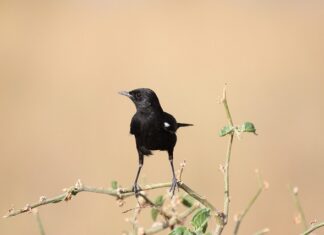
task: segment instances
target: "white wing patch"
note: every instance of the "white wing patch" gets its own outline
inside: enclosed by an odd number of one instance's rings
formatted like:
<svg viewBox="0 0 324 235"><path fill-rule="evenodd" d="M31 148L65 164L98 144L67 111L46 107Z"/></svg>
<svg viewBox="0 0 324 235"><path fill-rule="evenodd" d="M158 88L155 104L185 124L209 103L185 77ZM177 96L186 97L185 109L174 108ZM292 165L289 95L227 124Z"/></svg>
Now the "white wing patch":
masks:
<svg viewBox="0 0 324 235"><path fill-rule="evenodd" d="M170 124L168 122L164 122L164 127L166 128L170 127Z"/></svg>

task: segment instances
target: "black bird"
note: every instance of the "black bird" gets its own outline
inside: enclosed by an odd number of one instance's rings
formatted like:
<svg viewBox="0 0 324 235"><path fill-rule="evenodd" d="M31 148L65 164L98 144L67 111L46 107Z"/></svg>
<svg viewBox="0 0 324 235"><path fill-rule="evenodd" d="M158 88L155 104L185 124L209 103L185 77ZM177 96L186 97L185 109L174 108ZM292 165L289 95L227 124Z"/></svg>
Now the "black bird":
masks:
<svg viewBox="0 0 324 235"><path fill-rule="evenodd" d="M169 160L171 165L173 179L170 191L173 197L177 182L173 164L173 152L177 139L176 132L179 127L192 126L192 124L178 123L172 115L163 111L157 96L153 90L146 88L139 88L128 92L126 91L118 92L122 95L129 97L134 103L136 107L136 112L131 121L130 128L130 133L135 136L136 143L139 159L139 165L134 184L133 189L137 197L140 190L140 188L137 183L140 172L144 162L144 156L152 155L151 149L152 150L168 151Z"/></svg>

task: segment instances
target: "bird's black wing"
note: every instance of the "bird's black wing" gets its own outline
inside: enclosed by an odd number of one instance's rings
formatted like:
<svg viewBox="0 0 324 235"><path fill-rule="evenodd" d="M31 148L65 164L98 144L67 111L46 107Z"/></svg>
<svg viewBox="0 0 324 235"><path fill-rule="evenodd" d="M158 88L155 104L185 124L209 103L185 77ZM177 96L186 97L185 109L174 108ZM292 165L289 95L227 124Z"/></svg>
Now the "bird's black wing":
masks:
<svg viewBox="0 0 324 235"><path fill-rule="evenodd" d="M177 122L176 120L171 114L164 112L163 117L163 121L162 125L164 130L171 133L175 133L177 129Z"/></svg>
<svg viewBox="0 0 324 235"><path fill-rule="evenodd" d="M130 128L130 134L135 135L135 136L140 134L141 127L141 123L137 116L135 115L134 115L131 121Z"/></svg>

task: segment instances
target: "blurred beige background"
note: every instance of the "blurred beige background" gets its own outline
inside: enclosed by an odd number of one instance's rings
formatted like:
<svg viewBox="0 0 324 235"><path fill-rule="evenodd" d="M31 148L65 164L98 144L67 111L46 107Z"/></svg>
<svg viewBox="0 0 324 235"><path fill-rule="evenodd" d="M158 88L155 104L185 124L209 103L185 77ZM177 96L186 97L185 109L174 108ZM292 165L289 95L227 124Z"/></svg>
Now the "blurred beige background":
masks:
<svg viewBox="0 0 324 235"><path fill-rule="evenodd" d="M85 183L96 186L109 186L111 180L117 180L124 186L132 185L137 167L137 155L133 138L129 133L129 123L135 109L129 100L118 95L117 91L149 86L156 91L165 110L173 114L180 121L194 123L194 127L180 130L175 153L176 166L185 159L187 163L184 175L184 181L221 208L223 201L223 179L217 167L224 161L227 139L218 137L218 131L226 122L224 110L218 102L224 83L228 83L228 98L234 121L239 124L246 120L254 121L259 136L245 135L241 141L235 141L231 166L231 221L224 234L232 234L233 215L244 207L257 188L253 169L258 168L270 185L269 190L263 193L241 226L241 234L250 234L264 227L269 227L272 234L298 234L302 227L293 222L295 211L287 185L298 185L308 221L324 221L324 170L323 126L324 26L324 3L320 1L223 1L123 1L4 1L0 1L0 195L0 211L3 215L12 205L19 207L38 200L40 195L53 196L80 178ZM124 208L118 208L114 199L107 196L83 193L70 202L42 207L40 212L48 235L55 234L118 234L131 228L121 211L134 207L134 199L129 199ZM154 156L146 159L143 171L147 182L164 182L170 180L171 175L166 153L157 151ZM10 219L0 220L0 234L38 234L37 225L32 215L21 215ZM143 216L140 223L146 225L151 221ZM316 234L324 234L320 229Z"/></svg>

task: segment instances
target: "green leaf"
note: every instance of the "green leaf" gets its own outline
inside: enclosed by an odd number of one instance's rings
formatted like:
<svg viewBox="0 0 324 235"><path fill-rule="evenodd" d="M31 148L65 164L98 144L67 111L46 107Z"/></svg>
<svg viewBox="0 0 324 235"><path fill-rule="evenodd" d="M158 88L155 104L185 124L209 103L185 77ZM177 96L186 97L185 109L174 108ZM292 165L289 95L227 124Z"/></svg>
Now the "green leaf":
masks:
<svg viewBox="0 0 324 235"><path fill-rule="evenodd" d="M162 195L158 196L155 200L154 203L157 207L161 207L163 204L164 203L164 199ZM155 221L156 221L159 211L155 208L152 208L151 211L151 216L154 222Z"/></svg>
<svg viewBox="0 0 324 235"><path fill-rule="evenodd" d="M249 122L244 122L240 128L238 129L242 132L251 132L255 134L256 134L256 129L253 123Z"/></svg>
<svg viewBox="0 0 324 235"><path fill-rule="evenodd" d="M189 231L191 230L186 229L183 234L184 235L196 235L196 233Z"/></svg>
<svg viewBox="0 0 324 235"><path fill-rule="evenodd" d="M210 216L210 210L206 208L202 208L204 209L201 209L197 212L196 213L193 217L191 222L195 230L196 231L200 231L205 232L207 228L208 224L208 220Z"/></svg>
<svg viewBox="0 0 324 235"><path fill-rule="evenodd" d="M224 126L220 131L219 134L220 138L221 137L225 136L229 134L233 133L234 129L234 127L229 125Z"/></svg>
<svg viewBox="0 0 324 235"><path fill-rule="evenodd" d="M155 208L152 208L151 211L151 216L153 221L156 221L159 211Z"/></svg>
<svg viewBox="0 0 324 235"><path fill-rule="evenodd" d="M173 230L170 234L169 232L169 235L184 235L184 232L187 231L187 228L183 227L178 227L174 229Z"/></svg>
<svg viewBox="0 0 324 235"><path fill-rule="evenodd" d="M116 181L112 181L111 184L112 189L116 190L118 187L118 182Z"/></svg>
<svg viewBox="0 0 324 235"><path fill-rule="evenodd" d="M156 206L160 206L159 207L163 205L164 201L163 195L161 195L157 197L154 202Z"/></svg>
<svg viewBox="0 0 324 235"><path fill-rule="evenodd" d="M182 204L185 206L190 208L194 204L194 200L195 201L193 197L192 197L188 194L186 195L182 198Z"/></svg>
<svg viewBox="0 0 324 235"><path fill-rule="evenodd" d="M196 235L195 233L190 231L188 228L184 227L179 227L175 228L171 233L168 234L171 235Z"/></svg>

